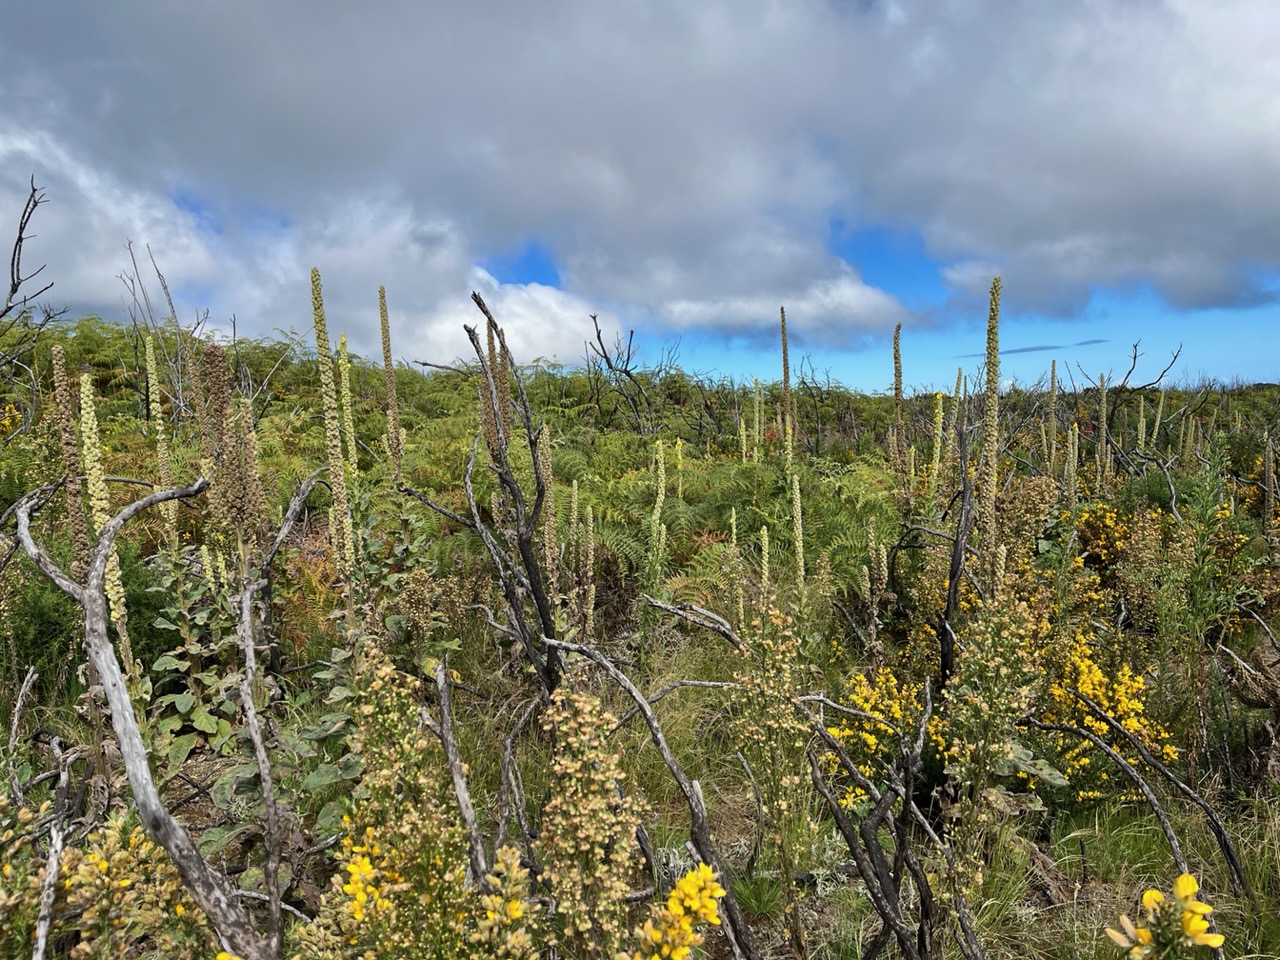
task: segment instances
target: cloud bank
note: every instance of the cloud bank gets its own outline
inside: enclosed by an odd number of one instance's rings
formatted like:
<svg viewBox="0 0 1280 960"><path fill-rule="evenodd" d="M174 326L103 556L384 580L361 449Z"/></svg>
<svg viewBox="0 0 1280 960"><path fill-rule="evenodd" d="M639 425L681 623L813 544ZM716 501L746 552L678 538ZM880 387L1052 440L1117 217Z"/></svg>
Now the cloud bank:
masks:
<svg viewBox="0 0 1280 960"><path fill-rule="evenodd" d="M376 285L386 283L405 355L442 362L467 348L458 323L476 319L466 294L480 287L524 349L565 360L578 355L593 312L612 325L736 335L773 327L779 303L806 343L841 346L905 321L944 324L979 305L993 272L1004 273L1008 309L1069 317L1098 289L1151 289L1176 308L1246 306L1271 299L1280 262L1280 58L1280 8L1267 0L1071 0L1049 5L997 0L750 0L622 5L580 2L350 5L331 0L201 0L186 4L66 2L6 10L0 42L0 209L15 220L29 175L49 191L28 257L47 262L59 302L104 312L119 304L126 238L153 248L186 311L203 305L250 333L308 324L307 268L322 268L333 321L366 351L376 346ZM947 298L926 316L911 314L902 291L873 284L826 245L830 223L913 232L940 271ZM499 283L476 264L534 240L554 257L562 287Z"/></svg>

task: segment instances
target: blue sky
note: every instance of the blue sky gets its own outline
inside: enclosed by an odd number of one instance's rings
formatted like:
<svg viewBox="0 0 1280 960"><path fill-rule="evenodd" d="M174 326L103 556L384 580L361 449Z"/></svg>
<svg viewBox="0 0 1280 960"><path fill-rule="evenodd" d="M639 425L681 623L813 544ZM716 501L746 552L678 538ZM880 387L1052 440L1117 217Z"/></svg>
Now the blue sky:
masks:
<svg viewBox="0 0 1280 960"><path fill-rule="evenodd" d="M1280 352L1268 349L1273 330L1279 332L1280 308L1272 302L1246 308L1180 309L1172 307L1150 288L1124 292L1096 290L1081 310L1066 318L1005 311L1002 326L1002 378L1029 383L1047 375L1051 360L1056 360L1060 376L1095 379L1099 373L1122 375L1128 368L1135 342L1140 355L1133 376L1138 383L1157 376L1181 348L1181 353L1168 374L1170 381L1195 382L1204 379L1251 382L1280 380ZM929 259L918 236L877 228L853 232L834 224L829 247L868 280L919 311L914 322L907 320L903 334L904 376L910 388L949 390L958 368L975 375L984 359L986 312L942 320L931 315L948 301L938 265ZM661 332L638 337L646 358L655 361L674 347L684 368L742 378L772 379L781 376L777 329L775 325L745 333ZM810 362L814 372L869 391L889 390L892 383L891 343L885 335L869 335L854 347L835 348L824 342L813 343L803 335L792 339L793 363ZM551 252L533 240L505 255L481 262L501 283L560 286L560 274Z"/></svg>
<svg viewBox="0 0 1280 960"><path fill-rule="evenodd" d="M308 329L310 267L321 268L330 323L364 353L378 353L377 286L386 285L398 356L445 363L470 349L461 326L477 319L468 294L482 292L521 357L580 358L595 313L609 336L632 329L652 359L675 340L688 367L738 376L775 376L777 307L786 305L797 358L867 390L889 383L889 335L901 322L908 383L950 386L957 364L977 369L990 277L1004 277L1004 376L1033 381L1054 357L1063 369L1124 370L1132 342L1142 340L1141 377L1184 345L1175 376L1274 381L1280 372L1271 356L1280 260L1280 7L1271 0L1070 0L1050 5L1004 0L706 0L702 2L364 5L318 0L167 5L73 1L15 6L0 33L0 224L16 218L32 175L46 190L27 260L46 264L53 306L121 318L126 241L157 256L185 321L208 313L211 328L251 335ZM470 38L486 38L482 68Z"/></svg>

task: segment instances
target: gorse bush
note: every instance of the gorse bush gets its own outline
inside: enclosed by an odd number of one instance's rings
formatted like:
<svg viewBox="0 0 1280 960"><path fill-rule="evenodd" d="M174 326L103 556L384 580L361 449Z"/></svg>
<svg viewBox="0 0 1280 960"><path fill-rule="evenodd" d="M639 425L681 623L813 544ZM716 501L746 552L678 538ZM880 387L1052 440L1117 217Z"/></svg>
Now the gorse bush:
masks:
<svg viewBox="0 0 1280 960"><path fill-rule="evenodd" d="M1280 388L1137 387L1107 374L1081 389L1000 383L997 288L993 289L984 377L914 398L901 389L911 335L895 334L895 391L872 397L791 370L783 315L780 383L700 379L596 344L581 367L520 364L481 297L472 362L424 373L392 363L393 302L380 290L382 364L359 357L328 321L316 271L310 337L224 343L152 317L133 330L90 319L41 331L31 350L34 392L0 391L0 704L0 957L449 958L960 957L1278 956L1280 927L1269 915L1279 873L1280 671L1275 450Z"/></svg>

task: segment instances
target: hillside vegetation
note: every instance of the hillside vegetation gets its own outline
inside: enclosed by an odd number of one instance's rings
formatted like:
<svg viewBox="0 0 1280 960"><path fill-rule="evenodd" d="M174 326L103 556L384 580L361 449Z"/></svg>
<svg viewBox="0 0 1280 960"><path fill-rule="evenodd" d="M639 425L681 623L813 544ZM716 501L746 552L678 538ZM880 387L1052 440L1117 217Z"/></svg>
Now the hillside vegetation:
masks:
<svg viewBox="0 0 1280 960"><path fill-rule="evenodd" d="M384 358L369 361L330 341L319 274L313 272L314 336L234 341L184 328L142 296L133 323L19 321L3 331L0 412L0 955L87 958L824 957L1280 957L1280 595L1274 433L1280 420L1280 388L1137 384L1130 374L1000 387L998 279L993 287L985 364L943 395L903 395L911 341L895 334L895 392L879 397L791 372L782 315L778 382L742 383L641 366L626 344L597 343L570 369L510 356L500 323L477 296L472 361L449 368L392 364L395 315L382 297Z"/></svg>

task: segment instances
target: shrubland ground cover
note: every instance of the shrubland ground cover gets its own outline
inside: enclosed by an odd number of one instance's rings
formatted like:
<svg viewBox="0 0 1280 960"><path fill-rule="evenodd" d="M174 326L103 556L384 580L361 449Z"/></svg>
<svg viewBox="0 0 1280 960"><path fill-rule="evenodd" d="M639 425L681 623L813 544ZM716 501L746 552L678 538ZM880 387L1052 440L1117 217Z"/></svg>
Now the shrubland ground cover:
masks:
<svg viewBox="0 0 1280 960"><path fill-rule="evenodd" d="M473 362L448 369L394 365L384 299L384 362L333 349L315 274L315 337L224 341L143 311L131 328L90 318L43 328L5 372L0 425L0 701L5 719L0 796L0 954L89 957L833 957L1280 956L1280 707L1275 450L1280 388L1144 385L1111 373L1064 390L1055 369L1040 383L1000 390L996 285L984 368L960 374L950 394L906 396L876 396L790 372L783 319L778 383L693 378L670 363L651 370L602 343L579 368L514 357L479 299ZM155 501L121 522L110 519L144 496Z"/></svg>

